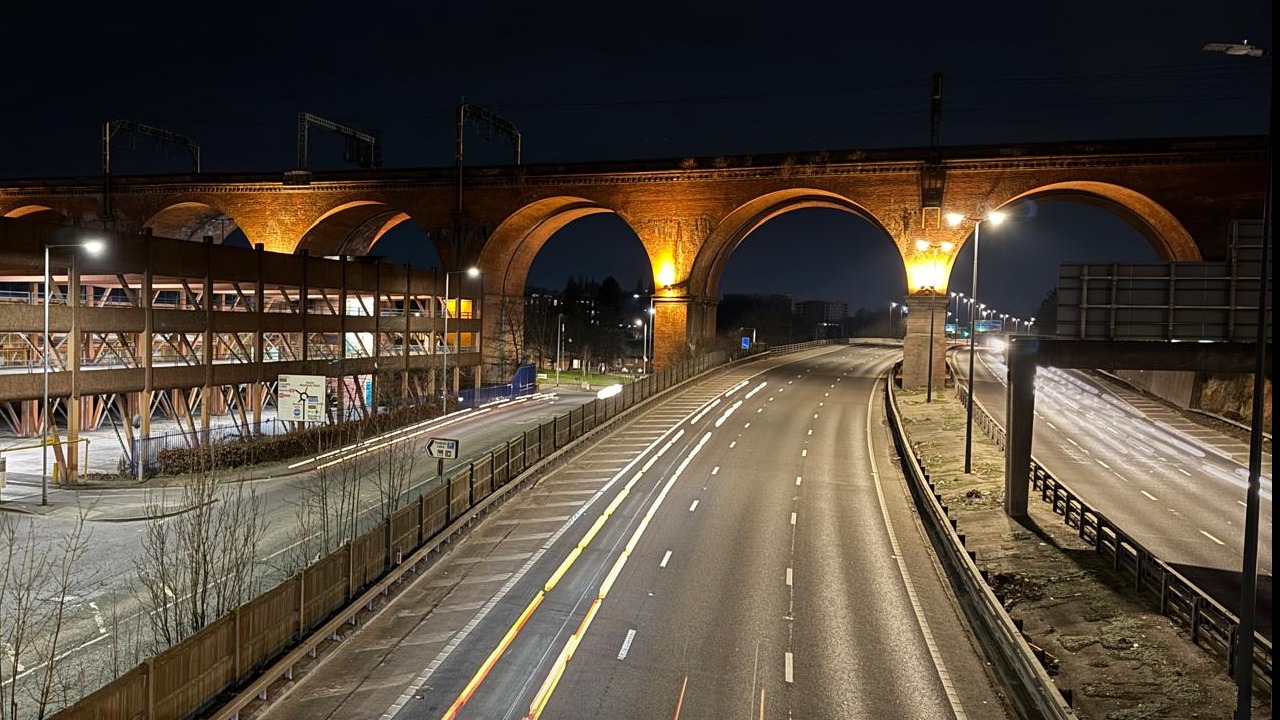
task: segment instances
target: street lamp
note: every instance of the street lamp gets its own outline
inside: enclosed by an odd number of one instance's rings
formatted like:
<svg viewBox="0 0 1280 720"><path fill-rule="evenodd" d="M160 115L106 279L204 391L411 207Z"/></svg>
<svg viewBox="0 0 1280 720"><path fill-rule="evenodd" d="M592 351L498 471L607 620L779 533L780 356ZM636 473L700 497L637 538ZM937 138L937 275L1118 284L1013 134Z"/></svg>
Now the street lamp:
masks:
<svg viewBox="0 0 1280 720"><path fill-rule="evenodd" d="M974 368L976 333L976 313L979 308L977 301L978 279L978 259L980 228L985 220L997 226L1006 218L1005 214L994 210L983 217L968 217L955 213L948 213L947 220L950 225L955 226L964 221L974 222L974 237L970 319L971 328L969 341L968 380L969 385L967 396L964 473L969 474L972 470L972 432L974 395L975 391Z"/></svg>
<svg viewBox="0 0 1280 720"><path fill-rule="evenodd" d="M892 338L894 335L894 310L897 306L899 304L895 302L891 302L889 310L889 331L888 335Z"/></svg>
<svg viewBox="0 0 1280 720"><path fill-rule="evenodd" d="M556 386L559 387L560 381L560 371L562 360L562 336L564 324L563 319L563 312L557 315L558 320L557 331L556 375Z"/></svg>
<svg viewBox="0 0 1280 720"><path fill-rule="evenodd" d="M934 359L934 313L934 309L936 294L936 290L933 286L926 288L930 293L929 345L928 354L926 391L926 403L931 403Z"/></svg>
<svg viewBox="0 0 1280 720"><path fill-rule="evenodd" d="M50 263L50 248L81 248L90 254L97 255L104 249L104 243L100 240L89 240L79 243L55 244L44 244L44 301L43 324L43 393L41 429L42 466L41 489L41 506L48 505L48 448L51 425L50 420L49 385L50 360L51 348L49 336L50 332L50 289L52 285Z"/></svg>
<svg viewBox="0 0 1280 720"><path fill-rule="evenodd" d="M648 326L644 319L636 319L635 324L642 327L642 359L641 374L647 374L647 360L648 338Z"/></svg>
<svg viewBox="0 0 1280 720"><path fill-rule="evenodd" d="M445 272L443 323L444 355L442 363L443 403L443 411L448 413L448 403L451 393L448 370L448 358L450 351L448 333L449 305L450 300L449 287L449 277L454 274L464 274L473 277L480 275L480 270L474 266L465 270Z"/></svg>
<svg viewBox="0 0 1280 720"><path fill-rule="evenodd" d="M1265 182L1257 316L1255 368L1253 382L1248 478L1246 495L1241 582L1240 618L1233 658L1233 672L1237 687L1236 720L1248 720L1251 715L1253 654L1258 553L1260 476L1261 470L1262 424L1266 401L1265 394L1266 352L1268 305L1270 222L1272 190L1272 155L1269 142L1267 148L1268 171ZM1271 58L1270 53L1249 44L1246 40L1240 43L1213 43L1204 45L1203 50L1238 56ZM1271 95L1268 91L1268 129L1271 121Z"/></svg>

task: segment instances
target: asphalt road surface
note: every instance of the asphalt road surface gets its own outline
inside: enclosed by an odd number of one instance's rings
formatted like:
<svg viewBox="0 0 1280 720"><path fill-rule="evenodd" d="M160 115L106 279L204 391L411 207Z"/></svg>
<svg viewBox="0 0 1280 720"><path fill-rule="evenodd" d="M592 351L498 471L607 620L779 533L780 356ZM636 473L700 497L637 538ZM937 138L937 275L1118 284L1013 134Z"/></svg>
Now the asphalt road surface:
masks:
<svg viewBox="0 0 1280 720"><path fill-rule="evenodd" d="M1033 456L1054 476L1123 531L1238 616L1244 537L1244 504L1247 481L1247 446L1227 434L1213 433L1122 385L1088 373L1051 368L1038 368ZM1265 455L1259 497L1258 579L1255 614L1258 633L1272 637L1272 490L1270 453ZM1006 371L1000 353L982 352L976 368L976 398L1003 427L1005 423Z"/></svg>
<svg viewBox="0 0 1280 720"><path fill-rule="evenodd" d="M1009 718L915 518L907 491L891 454L880 410L881 376L901 354L897 348L838 346L745 363L714 373L651 407L489 516L364 627L274 701L264 718L906 718Z"/></svg>

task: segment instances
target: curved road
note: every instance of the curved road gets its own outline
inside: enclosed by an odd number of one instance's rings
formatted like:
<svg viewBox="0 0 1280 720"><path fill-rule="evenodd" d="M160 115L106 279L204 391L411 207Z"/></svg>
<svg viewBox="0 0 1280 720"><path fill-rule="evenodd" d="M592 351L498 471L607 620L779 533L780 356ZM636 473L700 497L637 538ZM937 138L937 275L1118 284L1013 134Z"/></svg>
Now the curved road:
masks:
<svg viewBox="0 0 1280 720"><path fill-rule="evenodd" d="M150 483L145 486L129 485L118 488L86 488L52 494L58 500L33 517L13 513L5 520L30 519L13 523L13 546L47 548L56 555L84 517L80 556L60 627L58 676L68 678L74 700L77 686L88 692L124 673L152 654L152 631L138 598L142 592L136 574L149 515L159 506L181 508L185 499L181 487ZM256 571L258 592L274 585L308 560L302 556L297 506L314 474L307 466L291 468L283 464L256 468L242 480L242 486L253 491L260 500L266 530L259 544ZM438 433L460 441L461 457L445 473L506 442L517 432L551 420L596 397L593 393L570 392L531 396L478 411L467 411L418 424L421 434L403 444L419 444ZM5 690L15 683L20 691L41 680L45 665L37 648L31 643L21 646L16 654L10 646L1 668ZM363 462L357 533L363 533L381 519L381 501L376 480L378 460L370 457ZM405 495L435 481L436 464L418 446L414 472ZM40 597L56 597L48 587Z"/></svg>
<svg viewBox="0 0 1280 720"><path fill-rule="evenodd" d="M815 718L820 717L1009 718L924 539L884 432L878 378L901 354L895 348L840 346L763 359L712 373L648 409L500 508L315 669L294 683L263 718Z"/></svg>

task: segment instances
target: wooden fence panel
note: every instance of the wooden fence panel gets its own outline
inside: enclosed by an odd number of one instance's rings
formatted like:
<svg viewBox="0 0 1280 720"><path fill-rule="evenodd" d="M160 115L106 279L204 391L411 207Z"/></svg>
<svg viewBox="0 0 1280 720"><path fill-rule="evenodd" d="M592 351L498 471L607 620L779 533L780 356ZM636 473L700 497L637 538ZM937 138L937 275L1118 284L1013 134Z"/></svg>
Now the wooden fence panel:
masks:
<svg viewBox="0 0 1280 720"><path fill-rule="evenodd" d="M72 705L53 715L56 720L145 720L147 712L148 677L149 671L147 662L137 666L109 684L82 698Z"/></svg>
<svg viewBox="0 0 1280 720"><path fill-rule="evenodd" d="M423 525L422 532L424 539L432 537L443 530L448 525L446 502L446 488L442 485L438 485L426 493L424 497L424 509L422 521Z"/></svg>
<svg viewBox="0 0 1280 720"><path fill-rule="evenodd" d="M298 576L295 575L241 606L239 610L239 630L240 664L236 681L241 682L255 675L258 670L267 665L290 646L299 637L300 625L300 609L298 603Z"/></svg>
<svg viewBox="0 0 1280 720"><path fill-rule="evenodd" d="M351 586L353 595L358 594L358 590L366 586L381 575L387 568L387 532L385 523L381 523L352 543Z"/></svg>
<svg viewBox="0 0 1280 720"><path fill-rule="evenodd" d="M478 502L487 497L492 493L494 487L493 476L493 462L492 453L479 459L471 464L472 472L472 496L473 502Z"/></svg>
<svg viewBox="0 0 1280 720"><path fill-rule="evenodd" d="M236 638L234 613L222 617L154 658L152 665L152 691L154 698L153 714L149 720L181 720L202 708L234 684L234 659Z"/></svg>
<svg viewBox="0 0 1280 720"><path fill-rule="evenodd" d="M390 557L394 563L397 554L407 555L420 544L421 539L419 533L421 525L420 513L422 509L422 499L420 495L416 500L393 513L390 523L391 527L391 536Z"/></svg>
<svg viewBox="0 0 1280 720"><path fill-rule="evenodd" d="M303 576L303 593L305 600L303 611L304 633L323 623L332 613L345 605L348 599L348 565L349 547L345 546L309 566Z"/></svg>
<svg viewBox="0 0 1280 720"><path fill-rule="evenodd" d="M469 469L464 468L447 480L451 489L450 500L450 518L457 518L463 515L469 508L470 503L469 496L469 484L470 474Z"/></svg>

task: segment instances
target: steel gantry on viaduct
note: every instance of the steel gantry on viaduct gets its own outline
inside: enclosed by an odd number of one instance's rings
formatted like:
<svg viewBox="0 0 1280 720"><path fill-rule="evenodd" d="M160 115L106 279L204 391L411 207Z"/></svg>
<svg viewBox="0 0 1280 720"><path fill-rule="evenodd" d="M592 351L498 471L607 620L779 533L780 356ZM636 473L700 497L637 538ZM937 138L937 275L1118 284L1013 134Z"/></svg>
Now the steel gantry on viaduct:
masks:
<svg viewBox="0 0 1280 720"><path fill-rule="evenodd" d="M634 231L651 265L654 293L654 365L657 370L713 347L719 280L733 251L756 227L791 210L818 206L853 212L884 232L900 251L909 290L903 380L907 388L942 382L947 278L973 223L951 226L942 219L950 211L972 218L1031 199L1061 199L1103 206L1140 231L1163 261L1224 261L1231 221L1262 216L1267 165L1266 137L1220 137L961 147L858 150L551 165L316 172L0 180L0 274L9 291L0 306L3 359L0 387L8 424L27 435L37 426L42 376L69 421L68 434L116 406L122 416L141 417L140 432L148 434L149 409L159 404L194 428L213 412L233 411L247 423L259 418L271 384L279 373L311 372L336 379L340 405L367 410L369 393L353 381L368 377L388 399L435 391L446 366L456 389L461 368L477 386L485 369L498 367L503 340L522 324L525 280L538 250L562 227L589 214L615 213ZM442 272L421 272L360 261L390 229L408 221L421 229L441 260ZM481 287L446 292L448 275L468 266L481 269ZM92 237L106 238L113 249L96 258L62 248ZM47 246L59 248L52 283L44 289L42 258ZM255 249L219 247L215 241L240 230ZM49 301L50 357L44 357L42 313Z"/></svg>

